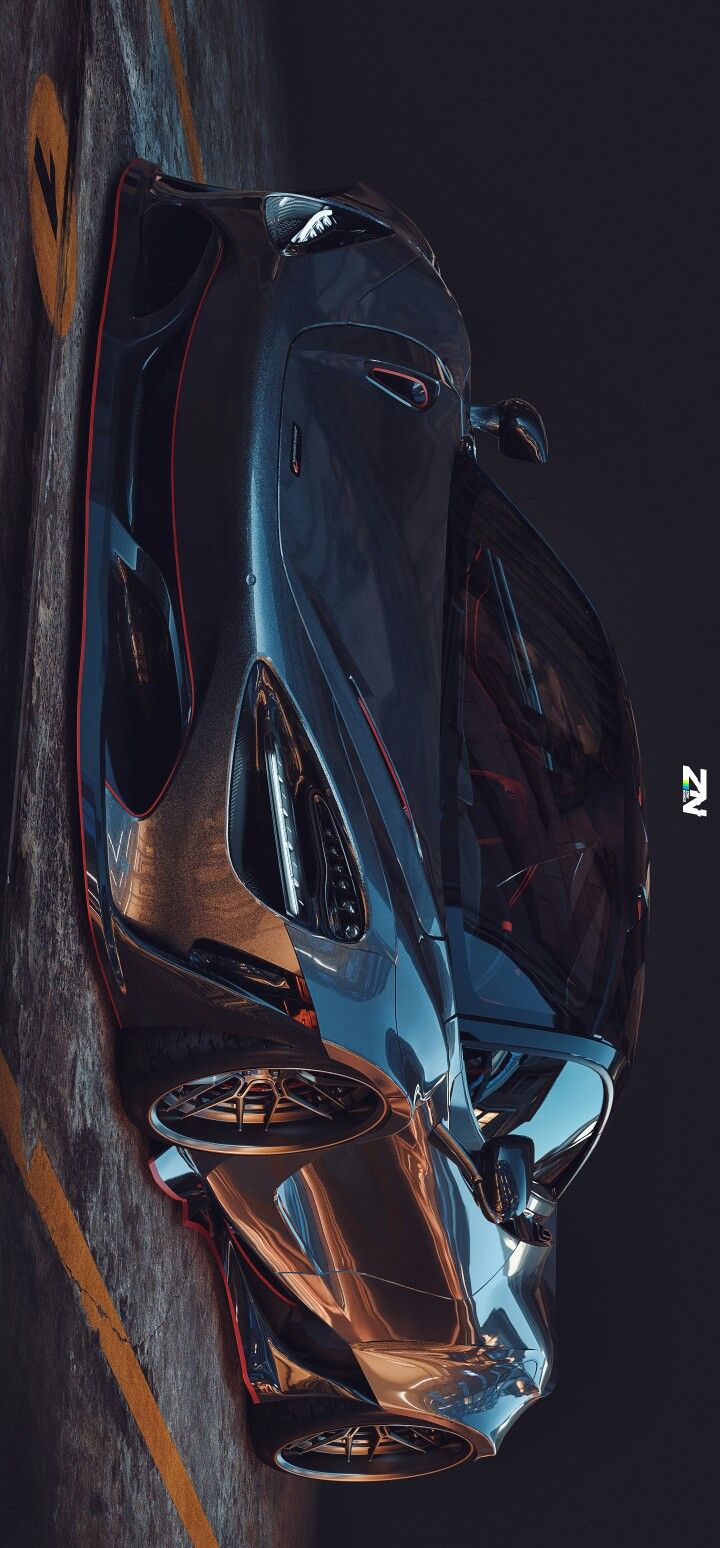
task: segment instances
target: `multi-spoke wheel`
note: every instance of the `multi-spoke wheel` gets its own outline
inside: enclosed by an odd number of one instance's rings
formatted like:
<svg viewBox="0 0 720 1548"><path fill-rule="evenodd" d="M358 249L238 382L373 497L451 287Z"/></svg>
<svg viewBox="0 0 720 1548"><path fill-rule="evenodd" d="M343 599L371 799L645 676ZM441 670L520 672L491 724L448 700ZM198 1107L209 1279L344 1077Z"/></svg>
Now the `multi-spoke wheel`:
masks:
<svg viewBox="0 0 720 1548"><path fill-rule="evenodd" d="M135 1122L156 1136L191 1149L233 1152L287 1152L325 1148L358 1136L379 1124L386 1110L381 1096L352 1072L331 1067L306 1068L298 1062L251 1062L241 1041L232 1035L153 1031L121 1034L119 1048L120 1079L126 1108Z"/></svg>
<svg viewBox="0 0 720 1548"><path fill-rule="evenodd" d="M280 1469L309 1477L349 1482L395 1480L438 1472L470 1459L476 1453L466 1437L433 1422L411 1421L409 1416L389 1415L368 1405L329 1400L286 1400L260 1405L251 1416L254 1442L260 1456Z"/></svg>
<svg viewBox="0 0 720 1548"><path fill-rule="evenodd" d="M397 1479L441 1470L466 1459L470 1450L469 1444L461 1437L446 1430L423 1424L410 1425L388 1419L385 1423L358 1425L324 1431L279 1448L276 1454L278 1465L284 1469L309 1476L355 1481L374 1478Z"/></svg>

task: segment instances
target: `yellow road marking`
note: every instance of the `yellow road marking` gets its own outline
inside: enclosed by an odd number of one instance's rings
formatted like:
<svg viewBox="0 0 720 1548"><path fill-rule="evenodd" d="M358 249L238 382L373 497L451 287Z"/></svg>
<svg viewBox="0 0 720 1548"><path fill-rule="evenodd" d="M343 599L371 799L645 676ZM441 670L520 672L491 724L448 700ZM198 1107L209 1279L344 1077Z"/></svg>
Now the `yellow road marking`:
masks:
<svg viewBox="0 0 720 1548"><path fill-rule="evenodd" d="M100 1346L194 1548L219 1548L218 1542L142 1370L83 1233L73 1213L44 1146L38 1143L27 1163L22 1136L20 1093L4 1056L0 1050L0 1127L26 1188L54 1244L62 1264L79 1291L81 1306L89 1326L98 1334ZM72 318L76 292L77 230L74 194L68 194L68 134L57 94L49 76L42 74L35 84L28 122L27 168L33 247L42 297L51 323L61 337L67 333ZM198 182L204 181L203 164L170 0L158 0L192 176Z"/></svg>
<svg viewBox="0 0 720 1548"><path fill-rule="evenodd" d="M77 233L75 197L69 192L68 132L54 85L46 74L41 74L36 81L29 111L27 149L27 174L33 248L40 287L47 315L56 332L63 338L69 329L75 304L77 260Z"/></svg>
<svg viewBox="0 0 720 1548"><path fill-rule="evenodd" d="M165 1486L194 1548L219 1548L218 1542L144 1375L116 1309L43 1145L38 1142L28 1164L22 1138L20 1093L5 1058L0 1051L0 1126L24 1183L52 1239L63 1266L79 1290L82 1308L89 1326L98 1334L100 1345Z"/></svg>
<svg viewBox="0 0 720 1548"><path fill-rule="evenodd" d="M171 0L157 0L158 7L163 25L184 135L193 179L198 182L204 182L203 164L190 99L189 92L172 9Z"/></svg>

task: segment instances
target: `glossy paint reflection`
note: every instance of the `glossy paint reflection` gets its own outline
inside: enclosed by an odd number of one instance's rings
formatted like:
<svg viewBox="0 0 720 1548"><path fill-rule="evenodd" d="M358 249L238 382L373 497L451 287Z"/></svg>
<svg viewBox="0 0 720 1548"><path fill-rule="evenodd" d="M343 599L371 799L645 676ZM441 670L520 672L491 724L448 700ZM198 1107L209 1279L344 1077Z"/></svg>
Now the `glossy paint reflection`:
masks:
<svg viewBox="0 0 720 1548"><path fill-rule="evenodd" d="M269 1187L258 1171L250 1187L246 1169L229 1161L207 1178L214 1196L279 1284L348 1343L380 1406L448 1419L479 1432L493 1450L518 1413L540 1395L548 1381L553 1349L551 1328L554 1245L550 1230L541 1242L523 1242L490 1222L479 1208L462 1173L451 1158L429 1141L427 1112L421 1110L398 1134L316 1156ZM382 1223L377 1214L377 1199L383 1200Z"/></svg>

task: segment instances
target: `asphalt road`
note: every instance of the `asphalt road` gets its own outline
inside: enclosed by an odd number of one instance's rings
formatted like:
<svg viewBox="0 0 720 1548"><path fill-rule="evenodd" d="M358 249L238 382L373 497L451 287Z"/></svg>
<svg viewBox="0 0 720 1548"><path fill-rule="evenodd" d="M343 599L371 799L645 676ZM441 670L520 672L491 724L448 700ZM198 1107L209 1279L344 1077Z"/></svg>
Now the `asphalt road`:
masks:
<svg viewBox="0 0 720 1548"><path fill-rule="evenodd" d="M246 1439L244 1394L222 1286L202 1240L181 1228L174 1207L150 1182L144 1147L120 1111L114 1080L112 1022L97 979L82 900L74 761L74 712L82 543L82 498L90 367L107 246L109 205L117 177L133 153L149 157L179 176L191 176L193 155L163 20L168 0L67 0L64 7L16 2L2 11L6 65L0 98L4 177L0 205L0 316L3 344L0 354L0 815L0 874L8 874L2 924L1 1047L19 1093L25 1158L41 1150L79 1226L220 1548L299 1546L314 1540L315 1496L312 1488L273 1474L256 1462ZM96 1325L101 1317L63 1263L63 1231L54 1243L25 1173L0 1135L0 1541L15 1548L173 1547L191 1541L108 1362ZM268 30L260 0L217 0L213 7L172 0L178 47L206 180L245 186L283 186L287 140ZM44 72L54 85L69 134L66 214L75 199L77 278L72 316L64 338L53 329L43 303L33 254L26 169L28 116L37 79ZM44 150L49 215L60 172Z"/></svg>

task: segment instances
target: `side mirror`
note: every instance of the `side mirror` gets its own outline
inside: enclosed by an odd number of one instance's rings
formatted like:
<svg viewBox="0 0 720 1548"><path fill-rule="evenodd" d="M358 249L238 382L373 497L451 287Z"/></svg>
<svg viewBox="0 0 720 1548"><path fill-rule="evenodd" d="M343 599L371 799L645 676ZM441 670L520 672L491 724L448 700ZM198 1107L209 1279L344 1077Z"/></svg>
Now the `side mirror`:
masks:
<svg viewBox="0 0 720 1548"><path fill-rule="evenodd" d="M488 1212L496 1222L508 1221L522 1214L527 1204L532 1185L534 1161L534 1148L532 1140L515 1136L507 1136L488 1142L478 1157L484 1203Z"/></svg>
<svg viewBox="0 0 720 1548"><path fill-rule="evenodd" d="M542 464L546 463L549 456L547 434L540 414L529 402L516 398L510 398L489 406L473 405L469 413L472 429L496 435L500 452L518 460L531 461Z"/></svg>

